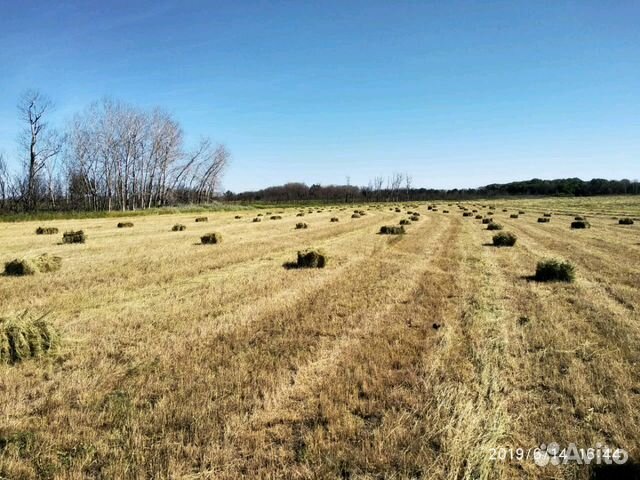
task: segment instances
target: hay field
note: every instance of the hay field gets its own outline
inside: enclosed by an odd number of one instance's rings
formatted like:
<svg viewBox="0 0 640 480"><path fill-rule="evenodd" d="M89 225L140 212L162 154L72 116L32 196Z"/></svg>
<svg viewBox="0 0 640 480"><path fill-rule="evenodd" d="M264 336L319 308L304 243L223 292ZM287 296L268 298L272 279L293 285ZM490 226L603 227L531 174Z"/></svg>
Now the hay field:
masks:
<svg viewBox="0 0 640 480"><path fill-rule="evenodd" d="M272 211L283 219L252 222L258 211L207 213L208 222L194 222L197 213L133 217L134 228L117 228L118 218L0 224L0 261L47 253L63 258L60 271L20 277L0 276L0 316L29 311L47 316L61 334L62 346L53 353L13 364L0 364L0 479L130 479L342 478L346 479L595 478L593 469L577 465L539 467L531 460L492 459L492 449L529 449L551 441L587 448L599 443L626 449L632 459L640 459L640 222L622 227L612 216L640 217L640 198L464 202L465 208L488 212L482 205L495 205L494 219L519 238L513 249L489 246L493 233L478 219L463 216L458 205L440 202L436 213L423 204L403 205L401 214L388 205L325 208L297 218L298 209ZM577 270L574 284L531 282L538 260L549 257L571 261ZM305 247L323 248L331 259L325 269L283 269ZM408 209L422 214L402 235L377 235L381 225L397 225ZM82 229L88 236L85 244L60 244L62 231ZM576 213L587 215L593 228L573 231L568 226ZM223 243L202 246L199 236L212 232L222 233ZM60 235L34 235L40 225L60 228ZM551 223L536 223L540 212L552 212ZM353 209L364 209L367 215L351 219ZM174 224L186 225L185 231L171 231ZM528 212L516 219L509 218L520 209ZM299 221L309 224L307 229L294 228Z"/></svg>

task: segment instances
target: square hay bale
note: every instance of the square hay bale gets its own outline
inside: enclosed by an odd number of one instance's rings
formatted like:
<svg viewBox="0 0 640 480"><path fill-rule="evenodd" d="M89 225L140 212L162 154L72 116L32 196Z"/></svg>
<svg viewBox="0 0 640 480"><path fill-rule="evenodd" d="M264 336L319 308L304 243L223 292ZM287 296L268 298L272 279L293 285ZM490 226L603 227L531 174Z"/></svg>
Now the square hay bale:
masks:
<svg viewBox="0 0 640 480"><path fill-rule="evenodd" d="M360 214L356 213L353 213L351 216L351 218L360 218Z"/></svg>
<svg viewBox="0 0 640 480"><path fill-rule="evenodd" d="M85 243L86 239L86 236L82 229L78 231L67 231L63 233L63 243L69 244L76 243Z"/></svg>
<svg viewBox="0 0 640 480"><path fill-rule="evenodd" d="M303 217L305 214L302 212L300 212L295 215L298 217Z"/></svg>
<svg viewBox="0 0 640 480"><path fill-rule="evenodd" d="M483 219L483 216L481 215L477 215L476 214L475 219L481 219L479 220Z"/></svg>
<svg viewBox="0 0 640 480"><path fill-rule="evenodd" d="M235 215L234 219L240 219L243 217L239 215Z"/></svg>
<svg viewBox="0 0 640 480"><path fill-rule="evenodd" d="M571 229L583 229L590 228L590 224L588 221L584 220L576 220L578 221L573 221L571 224Z"/></svg>
<svg viewBox="0 0 640 480"><path fill-rule="evenodd" d="M186 226L182 224L176 224L172 227L172 231L182 231L186 230Z"/></svg>
<svg viewBox="0 0 640 480"><path fill-rule="evenodd" d="M302 222L297 222L295 228L298 229L307 229L308 227L308 225L306 223Z"/></svg>
<svg viewBox="0 0 640 480"><path fill-rule="evenodd" d="M34 318L25 312L20 315L0 317L0 363L9 364L15 364L30 358L37 357L52 351L60 345L60 336L57 331L44 317Z"/></svg>
<svg viewBox="0 0 640 480"><path fill-rule="evenodd" d="M203 217L196 217L195 220L196 223L204 222L208 222L208 217L207 217L201 216Z"/></svg>
<svg viewBox="0 0 640 480"><path fill-rule="evenodd" d="M259 217L254 217L252 221L255 223L261 222L262 221L261 217L257 216Z"/></svg>
<svg viewBox="0 0 640 480"><path fill-rule="evenodd" d="M282 216L280 215L273 215L269 218L272 220L277 220L282 219Z"/></svg>
<svg viewBox="0 0 640 480"><path fill-rule="evenodd" d="M448 214L449 212L449 210L443 210L442 214L443 213L444 214Z"/></svg>
<svg viewBox="0 0 640 480"><path fill-rule="evenodd" d="M131 228L135 225L131 222L120 222L117 224L117 228Z"/></svg>
<svg viewBox="0 0 640 480"><path fill-rule="evenodd" d="M544 213L543 216L544 217L551 217L552 215L551 213L547 212L548 213Z"/></svg>
<svg viewBox="0 0 640 480"><path fill-rule="evenodd" d="M521 210L519 210L518 214L520 215L524 215L525 213L525 211Z"/></svg>
<svg viewBox="0 0 640 480"><path fill-rule="evenodd" d="M403 219L401 220L400 220L399 224L402 225L409 225L412 223L407 219Z"/></svg>
<svg viewBox="0 0 640 480"><path fill-rule="evenodd" d="M55 234L59 233L59 229L55 227L38 227L36 230L36 234L39 235L48 235Z"/></svg>
<svg viewBox="0 0 640 480"><path fill-rule="evenodd" d="M630 218L622 218L618 220L618 223L621 225L632 225L634 224L634 220Z"/></svg>
<svg viewBox="0 0 640 480"><path fill-rule="evenodd" d="M324 268L328 261L328 257L324 252L320 250L308 249L309 250L298 251L297 256L297 264L296 264L298 268Z"/></svg>
<svg viewBox="0 0 640 480"><path fill-rule="evenodd" d="M548 217L539 217L537 220L538 223L548 223L550 222L550 218Z"/></svg>
<svg viewBox="0 0 640 480"><path fill-rule="evenodd" d="M535 276L535 280L541 282L554 281L569 282L573 282L575 275L575 267L570 263L552 259L549 259L538 262L537 264Z"/></svg>
<svg viewBox="0 0 640 480"><path fill-rule="evenodd" d="M492 219L490 218L483 218L482 220L482 224L490 224L492 221Z"/></svg>
<svg viewBox="0 0 640 480"><path fill-rule="evenodd" d="M504 227L500 224L494 222L490 222L487 226L487 230L495 231L496 230L502 230L503 228Z"/></svg>
<svg viewBox="0 0 640 480"><path fill-rule="evenodd" d="M257 217L261 217L264 215L262 213L258 213L257 216Z"/></svg>
<svg viewBox="0 0 640 480"><path fill-rule="evenodd" d="M511 214L510 217L512 219L518 219L519 217L519 215L517 214Z"/></svg>
<svg viewBox="0 0 640 480"><path fill-rule="evenodd" d="M494 246L499 247L511 247L515 245L517 238L515 234L507 232L500 232L493 236L492 240Z"/></svg>
<svg viewBox="0 0 640 480"><path fill-rule="evenodd" d="M415 222L420 220L420 217L416 215L412 215L410 218L411 221Z"/></svg>
<svg viewBox="0 0 640 480"><path fill-rule="evenodd" d="M337 217L332 217L330 220L330 222L339 222L339 218Z"/></svg>
<svg viewBox="0 0 640 480"><path fill-rule="evenodd" d="M382 234L386 234L395 235L402 234L406 233L404 226L400 225L401 226L382 226L379 233Z"/></svg>
<svg viewBox="0 0 640 480"><path fill-rule="evenodd" d="M473 215L472 212L465 211L464 213L463 211L463 217L469 217Z"/></svg>
<svg viewBox="0 0 640 480"><path fill-rule="evenodd" d="M213 232L215 233L209 233L202 236L201 237L201 243L204 244L216 244L221 243L222 239L221 233L217 233Z"/></svg>

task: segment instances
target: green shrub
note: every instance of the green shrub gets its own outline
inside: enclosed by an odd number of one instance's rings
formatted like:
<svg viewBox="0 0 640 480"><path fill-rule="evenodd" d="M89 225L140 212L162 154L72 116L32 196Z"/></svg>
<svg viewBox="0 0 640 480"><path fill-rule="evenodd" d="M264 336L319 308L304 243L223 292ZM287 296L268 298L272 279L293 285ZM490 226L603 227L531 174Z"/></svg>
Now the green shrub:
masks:
<svg viewBox="0 0 640 480"><path fill-rule="evenodd" d="M487 226L487 230L502 230L503 228L504 227L500 224L494 222L490 222Z"/></svg>
<svg viewBox="0 0 640 480"><path fill-rule="evenodd" d="M308 227L308 225L307 224L303 222L299 222L298 224L297 222L295 228L298 229L307 229Z"/></svg>
<svg viewBox="0 0 640 480"><path fill-rule="evenodd" d="M389 234L393 235L402 234L406 233L404 228L405 227L401 225L399 226L382 226L380 229L380 234Z"/></svg>
<svg viewBox="0 0 640 480"><path fill-rule="evenodd" d="M202 236L201 237L201 243L204 244L214 244L221 243L222 239L222 237L220 233L210 233Z"/></svg>
<svg viewBox="0 0 640 480"><path fill-rule="evenodd" d="M15 276L28 275L32 275L40 272L44 273L56 271L60 269L62 260L61 257L50 255L45 253L36 257L30 258L15 259L5 263L5 274Z"/></svg>
<svg viewBox="0 0 640 480"><path fill-rule="evenodd" d="M588 221L584 220L579 220L581 221L573 221L571 224L571 229L583 229L590 228L590 224Z"/></svg>
<svg viewBox="0 0 640 480"><path fill-rule="evenodd" d="M197 217L196 219L195 217L195 222L199 222L197 223L204 222L208 222L208 217Z"/></svg>
<svg viewBox="0 0 640 480"><path fill-rule="evenodd" d="M319 250L308 249L303 251L298 251L297 256L297 268L324 268L328 261L328 257L323 251Z"/></svg>
<svg viewBox="0 0 640 480"><path fill-rule="evenodd" d="M172 231L182 231L186 230L186 226L182 224L176 224L172 227Z"/></svg>
<svg viewBox="0 0 640 480"><path fill-rule="evenodd" d="M56 329L44 317L34 318L25 313L17 316L0 317L0 363L13 364L51 352L60 344L60 337Z"/></svg>
<svg viewBox="0 0 640 480"><path fill-rule="evenodd" d="M493 245L497 247L510 247L516 244L517 238L514 234L507 232L500 232L493 236Z"/></svg>
<svg viewBox="0 0 640 480"><path fill-rule="evenodd" d="M36 234L41 235L46 235L57 234L59 231L59 229L55 227L38 227L36 230Z"/></svg>
<svg viewBox="0 0 640 480"><path fill-rule="evenodd" d="M629 218L622 218L617 222L621 225L633 225L634 223L633 219Z"/></svg>
<svg viewBox="0 0 640 480"><path fill-rule="evenodd" d="M539 217L537 220L538 223L548 223L550 222L550 218L546 217Z"/></svg>
<svg viewBox="0 0 640 480"><path fill-rule="evenodd" d="M553 281L572 282L575 277L575 269L573 265L568 262L563 262L553 259L549 259L538 262L535 275L535 280L542 282Z"/></svg>
<svg viewBox="0 0 640 480"><path fill-rule="evenodd" d="M400 220L399 224L402 225L409 225L412 223L407 219L403 219L401 220Z"/></svg>
<svg viewBox="0 0 640 480"><path fill-rule="evenodd" d="M118 228L130 228L134 226L135 225L131 222L119 222L117 225Z"/></svg>
<svg viewBox="0 0 640 480"><path fill-rule="evenodd" d="M339 218L337 217L333 217L329 220L332 222L339 222Z"/></svg>
<svg viewBox="0 0 640 480"><path fill-rule="evenodd" d="M64 232L63 237L63 243L71 244L72 243L85 243L86 239L86 236L82 230L77 231L70 231Z"/></svg>

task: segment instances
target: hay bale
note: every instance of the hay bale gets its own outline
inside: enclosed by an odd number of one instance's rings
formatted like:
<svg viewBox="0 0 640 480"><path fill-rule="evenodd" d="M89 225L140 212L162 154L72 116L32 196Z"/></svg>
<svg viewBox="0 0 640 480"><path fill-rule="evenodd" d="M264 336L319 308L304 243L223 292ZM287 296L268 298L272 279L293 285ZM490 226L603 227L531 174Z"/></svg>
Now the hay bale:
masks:
<svg viewBox="0 0 640 480"><path fill-rule="evenodd" d="M634 220L630 218L622 218L617 222L621 225L632 225L634 224Z"/></svg>
<svg viewBox="0 0 640 480"><path fill-rule="evenodd" d="M412 215L410 218L411 221L415 222L420 220L420 217L416 215Z"/></svg>
<svg viewBox="0 0 640 480"><path fill-rule="evenodd" d="M541 282L553 281L572 282L575 277L575 267L568 262L563 262L553 259L548 259L538 262L537 267L536 266L535 280Z"/></svg>
<svg viewBox="0 0 640 480"><path fill-rule="evenodd" d="M520 215L524 215L525 213L525 211L521 210L517 213Z"/></svg>
<svg viewBox="0 0 640 480"><path fill-rule="evenodd" d="M117 224L117 228L130 228L134 226L135 225L131 222L120 222Z"/></svg>
<svg viewBox="0 0 640 480"><path fill-rule="evenodd" d="M402 225L409 225L412 223L407 219L403 219L401 220L400 220L399 224Z"/></svg>
<svg viewBox="0 0 640 480"><path fill-rule="evenodd" d="M544 217L551 217L552 215L553 214L546 212L548 213L544 213L543 216Z"/></svg>
<svg viewBox="0 0 640 480"><path fill-rule="evenodd" d="M298 229L307 229L308 227L308 225L307 224L303 222L299 222L298 224L297 222L295 228Z"/></svg>
<svg viewBox="0 0 640 480"><path fill-rule="evenodd" d="M208 222L208 217L196 217L195 220L196 223L204 222Z"/></svg>
<svg viewBox="0 0 640 480"><path fill-rule="evenodd" d="M255 219L254 217L252 221L255 223L260 222L263 220L259 217L255 217Z"/></svg>
<svg viewBox="0 0 640 480"><path fill-rule="evenodd" d="M574 219L576 221L585 221L587 220L585 216L575 216Z"/></svg>
<svg viewBox="0 0 640 480"><path fill-rule="evenodd" d="M402 234L406 233L404 226L400 225L401 226L382 226L379 233L382 234L388 234L395 235Z"/></svg>
<svg viewBox="0 0 640 480"><path fill-rule="evenodd" d="M302 212L300 212L295 216L299 217L303 217L305 214Z"/></svg>
<svg viewBox="0 0 640 480"><path fill-rule="evenodd" d="M508 212L508 209L503 209L502 212L504 213Z"/></svg>
<svg viewBox="0 0 640 480"><path fill-rule="evenodd" d="M487 226L487 230L495 231L496 230L502 230L503 228L504 227L500 224L494 222L490 222Z"/></svg>
<svg viewBox="0 0 640 480"><path fill-rule="evenodd" d="M500 232L493 236L493 245L497 247L510 247L516 244L517 239L516 235L508 232Z"/></svg>
<svg viewBox="0 0 640 480"><path fill-rule="evenodd" d="M537 220L538 223L548 223L550 222L550 218L546 217L539 217Z"/></svg>
<svg viewBox="0 0 640 480"><path fill-rule="evenodd" d="M483 218L482 220L482 224L490 224L492 221L492 219L490 218Z"/></svg>
<svg viewBox="0 0 640 480"><path fill-rule="evenodd" d="M581 221L573 221L571 224L571 229L583 229L590 228L590 224L588 221L584 220L579 220Z"/></svg>
<svg viewBox="0 0 640 480"><path fill-rule="evenodd" d="M48 235L55 234L59 233L59 229L55 227L38 227L35 232L38 235Z"/></svg>
<svg viewBox="0 0 640 480"><path fill-rule="evenodd" d="M282 216L280 215L274 215L270 216L270 219L273 220L277 220L282 219Z"/></svg>
<svg viewBox="0 0 640 480"><path fill-rule="evenodd" d="M210 233L204 235L200 237L201 239L201 243L204 244L214 244L221 243L222 239L222 237L220 233Z"/></svg>
<svg viewBox="0 0 640 480"><path fill-rule="evenodd" d="M519 217L519 215L517 214L511 214L510 217L512 219L518 219Z"/></svg>
<svg viewBox="0 0 640 480"><path fill-rule="evenodd" d="M243 217L239 215L237 215L233 218L236 219L240 219Z"/></svg>
<svg viewBox="0 0 640 480"><path fill-rule="evenodd" d="M337 217L332 217L330 220L330 222L339 222L339 218Z"/></svg>
<svg viewBox="0 0 640 480"><path fill-rule="evenodd" d="M475 219L483 219L483 216L481 215L477 215L476 214Z"/></svg>
<svg viewBox="0 0 640 480"><path fill-rule="evenodd" d="M186 230L186 226L182 224L176 224L172 227L172 231L182 231Z"/></svg>
<svg viewBox="0 0 640 480"><path fill-rule="evenodd" d="M5 275L15 276L32 275L38 273L44 273L53 272L59 270L61 266L62 258L57 256L51 255L45 253L36 257L16 259L5 263Z"/></svg>
<svg viewBox="0 0 640 480"><path fill-rule="evenodd" d="M449 210L443 210L443 214L448 214L449 212Z"/></svg>
<svg viewBox="0 0 640 480"><path fill-rule="evenodd" d="M257 214L257 217L262 217L263 215L264 214L261 213Z"/></svg>
<svg viewBox="0 0 640 480"><path fill-rule="evenodd" d="M464 216L462 217L469 217L473 215L472 212L464 211L462 215Z"/></svg>
<svg viewBox="0 0 640 480"><path fill-rule="evenodd" d="M401 213L401 209L400 208L396 208L395 211L397 213Z"/></svg>
<svg viewBox="0 0 640 480"><path fill-rule="evenodd" d="M297 264L296 264L298 268L324 268L328 261L328 257L323 251L319 250L308 249L303 251L298 251L297 256Z"/></svg>
<svg viewBox="0 0 640 480"><path fill-rule="evenodd" d="M351 218L360 218L360 214L356 213L353 213L351 216Z"/></svg>
<svg viewBox="0 0 640 480"><path fill-rule="evenodd" d="M86 237L82 229L78 231L68 231L63 233L63 243L69 244L74 243L85 243Z"/></svg>
<svg viewBox="0 0 640 480"><path fill-rule="evenodd" d="M13 364L51 352L60 345L60 337L57 331L44 317L34 318L25 313L15 316L0 317L0 363Z"/></svg>

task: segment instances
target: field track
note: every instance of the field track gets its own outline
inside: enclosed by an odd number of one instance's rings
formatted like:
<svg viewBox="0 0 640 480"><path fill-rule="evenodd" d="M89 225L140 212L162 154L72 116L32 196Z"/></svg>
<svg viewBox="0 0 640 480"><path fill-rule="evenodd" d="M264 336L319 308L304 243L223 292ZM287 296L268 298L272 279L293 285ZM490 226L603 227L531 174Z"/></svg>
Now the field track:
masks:
<svg viewBox="0 0 640 480"><path fill-rule="evenodd" d="M48 252L64 258L61 271L22 277L0 277L0 312L45 312L62 334L63 346L53 355L0 367L0 479L163 478L207 479L262 478L436 479L489 478L592 478L593 470L583 466L539 467L531 460L493 460L492 449L531 449L550 442L589 448L599 443L626 449L631 459L640 460L640 224L620 226L611 215L638 215L639 205L576 203L564 199L548 224L537 224L538 212L555 210L553 202L501 202L493 217L519 238L514 248L494 248L485 224L444 203L433 213L424 204L405 206L400 214L383 204L357 219L337 207L296 217L297 210L287 209L280 220L251 221L257 212L214 212L206 223L194 223L195 214L134 217L134 228L117 229L115 218L0 224L0 261ZM550 257L568 260L576 266L576 281L570 284L532 282L537 260ZM326 269L283 269L299 250L310 246L322 248L331 258ZM34 235L38 225L84 230L89 237L84 245L59 245L60 235ZM396 225L410 209L422 214L402 236L377 235L380 225ZM573 231L568 226L576 213L587 214L593 228ZM222 232L222 244L200 245L200 234ZM514 220L508 216L522 208L529 212ZM174 223L186 224L186 231L171 232ZM298 220L310 224L307 230L293 229Z"/></svg>

